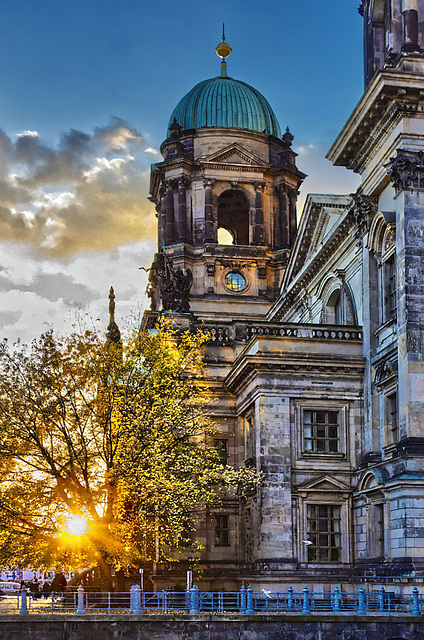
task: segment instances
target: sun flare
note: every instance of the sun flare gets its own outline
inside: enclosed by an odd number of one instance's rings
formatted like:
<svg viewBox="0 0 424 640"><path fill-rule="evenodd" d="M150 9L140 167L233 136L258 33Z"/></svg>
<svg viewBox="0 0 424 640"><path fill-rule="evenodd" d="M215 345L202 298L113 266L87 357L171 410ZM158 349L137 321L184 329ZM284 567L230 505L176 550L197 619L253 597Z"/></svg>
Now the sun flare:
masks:
<svg viewBox="0 0 424 640"><path fill-rule="evenodd" d="M64 528L66 532L71 535L80 536L84 535L88 531L89 527L87 520L83 517L78 515L71 515L65 522Z"/></svg>

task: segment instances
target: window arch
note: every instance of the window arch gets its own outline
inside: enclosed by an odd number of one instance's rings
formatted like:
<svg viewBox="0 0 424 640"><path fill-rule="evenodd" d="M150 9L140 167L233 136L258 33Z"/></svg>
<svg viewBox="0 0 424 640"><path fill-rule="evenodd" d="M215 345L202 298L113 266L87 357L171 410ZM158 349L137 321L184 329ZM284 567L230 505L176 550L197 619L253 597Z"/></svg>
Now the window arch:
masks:
<svg viewBox="0 0 424 640"><path fill-rule="evenodd" d="M396 284L397 278L397 272L395 238L395 212L379 212L374 218L370 228L368 243L368 248L373 256L376 263L377 269L378 311L378 326L396 318L397 300L397 288Z"/></svg>
<svg viewBox="0 0 424 640"><path fill-rule="evenodd" d="M322 309L320 321L323 324L346 325L357 325L357 319L356 308L352 292L344 277L344 273L339 276L331 274L327 276L327 278L321 285L318 295L322 301Z"/></svg>
<svg viewBox="0 0 424 640"><path fill-rule="evenodd" d="M234 189L230 189L223 192L218 199L218 243L221 236L226 239L224 244L249 245L249 220L250 204L246 196L242 191ZM230 242L229 233L233 238L233 243ZM227 231L226 235L222 230Z"/></svg>

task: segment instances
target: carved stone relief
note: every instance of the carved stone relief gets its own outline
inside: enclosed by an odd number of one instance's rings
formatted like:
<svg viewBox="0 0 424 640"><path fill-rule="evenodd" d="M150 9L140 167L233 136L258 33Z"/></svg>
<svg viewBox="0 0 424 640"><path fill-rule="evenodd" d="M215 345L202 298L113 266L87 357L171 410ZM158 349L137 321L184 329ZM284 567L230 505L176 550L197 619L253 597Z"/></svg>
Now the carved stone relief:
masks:
<svg viewBox="0 0 424 640"><path fill-rule="evenodd" d="M410 191L424 189L424 152L420 151L410 151L398 149L395 157L390 158L390 162L385 167L387 172L393 184L396 191Z"/></svg>

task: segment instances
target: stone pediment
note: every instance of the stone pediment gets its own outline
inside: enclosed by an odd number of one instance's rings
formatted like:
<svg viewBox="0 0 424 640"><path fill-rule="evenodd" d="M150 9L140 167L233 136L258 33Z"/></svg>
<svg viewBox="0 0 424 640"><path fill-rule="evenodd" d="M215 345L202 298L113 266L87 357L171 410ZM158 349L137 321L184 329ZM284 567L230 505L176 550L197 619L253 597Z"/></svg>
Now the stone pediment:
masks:
<svg viewBox="0 0 424 640"><path fill-rule="evenodd" d="M328 491L332 492L337 491L350 492L351 490L350 486L333 477L328 475L325 475L306 482L302 484L297 487L298 491L304 492L319 491L327 492Z"/></svg>
<svg viewBox="0 0 424 640"><path fill-rule="evenodd" d="M215 153L203 159L202 162L209 163L216 163L233 164L263 166L268 166L265 162L255 155L243 147L235 143Z"/></svg>

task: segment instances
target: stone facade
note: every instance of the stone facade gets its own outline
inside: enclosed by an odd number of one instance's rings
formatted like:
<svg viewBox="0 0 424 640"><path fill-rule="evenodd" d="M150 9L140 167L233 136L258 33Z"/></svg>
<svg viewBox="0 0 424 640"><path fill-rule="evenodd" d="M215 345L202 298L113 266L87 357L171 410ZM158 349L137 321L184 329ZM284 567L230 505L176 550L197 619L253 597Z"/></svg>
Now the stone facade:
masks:
<svg viewBox="0 0 424 640"><path fill-rule="evenodd" d="M213 408L218 434L234 466L252 465L263 475L262 485L242 502L233 497L215 513L206 514L199 537L204 549L198 555L201 588L239 588L242 583L278 590L297 582L325 591L337 585L348 590L354 582L401 583L406 591L424 580L424 56L421 47L424 0L363 0L366 91L327 155L331 162L360 173L362 183L355 195L309 195L296 230L296 196L304 176L297 168L288 130L281 140L264 132L212 127L184 131L177 125L162 146L164 161L153 168L151 194L158 207L159 250L173 271L192 275L187 312L163 306L165 284L153 274L151 280L152 311L145 314L144 327L152 327L160 313L171 312L177 325L206 328L211 337L205 353L205 379L214 392ZM154 578L159 587L177 581L163 566ZM222 243L222 229L230 233L234 244ZM180 578L188 565L180 564Z"/></svg>

